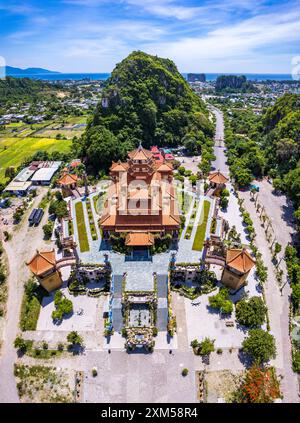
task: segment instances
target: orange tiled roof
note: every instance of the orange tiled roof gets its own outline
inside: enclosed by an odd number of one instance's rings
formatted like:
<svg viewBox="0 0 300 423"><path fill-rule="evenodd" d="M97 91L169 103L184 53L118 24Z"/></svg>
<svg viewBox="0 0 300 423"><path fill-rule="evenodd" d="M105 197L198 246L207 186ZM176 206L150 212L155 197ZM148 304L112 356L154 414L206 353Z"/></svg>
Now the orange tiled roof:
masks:
<svg viewBox="0 0 300 423"><path fill-rule="evenodd" d="M128 165L127 163L123 163L120 161L116 162L113 162L112 166L110 167L110 171L115 171L117 172L122 171L126 171L128 169Z"/></svg>
<svg viewBox="0 0 300 423"><path fill-rule="evenodd" d="M165 162L158 166L157 171L159 172L172 171L173 169L173 168L172 164L168 163Z"/></svg>
<svg viewBox="0 0 300 423"><path fill-rule="evenodd" d="M209 178L208 176L209 181L218 184L225 184L229 179L218 170L218 171L210 173Z"/></svg>
<svg viewBox="0 0 300 423"><path fill-rule="evenodd" d="M66 173L58 180L58 184L63 185L70 185L76 183L78 179L77 175Z"/></svg>
<svg viewBox="0 0 300 423"><path fill-rule="evenodd" d="M151 233L139 232L130 232L126 237L125 245L130 246L150 246L154 244L154 238L152 234Z"/></svg>
<svg viewBox="0 0 300 423"><path fill-rule="evenodd" d="M169 214L171 215L163 215L162 217L162 221L163 225L170 226L178 226L180 222L180 217L173 214Z"/></svg>
<svg viewBox="0 0 300 423"><path fill-rule="evenodd" d="M116 223L116 214L111 214L107 213L107 214L101 216L100 221L100 223L101 225L105 223L106 226L114 226Z"/></svg>
<svg viewBox="0 0 300 423"><path fill-rule="evenodd" d="M36 255L28 262L26 263L29 268L34 275L38 276L54 268L56 262L54 249L50 251L37 251Z"/></svg>
<svg viewBox="0 0 300 423"><path fill-rule="evenodd" d="M228 249L227 251L226 262L227 265L243 273L246 273L251 270L254 265L255 265L255 261L247 251L246 249Z"/></svg>
<svg viewBox="0 0 300 423"><path fill-rule="evenodd" d="M140 143L139 147L131 152L128 153L128 157L131 159L138 160L144 160L153 157L153 153L150 151L143 148L141 144Z"/></svg>

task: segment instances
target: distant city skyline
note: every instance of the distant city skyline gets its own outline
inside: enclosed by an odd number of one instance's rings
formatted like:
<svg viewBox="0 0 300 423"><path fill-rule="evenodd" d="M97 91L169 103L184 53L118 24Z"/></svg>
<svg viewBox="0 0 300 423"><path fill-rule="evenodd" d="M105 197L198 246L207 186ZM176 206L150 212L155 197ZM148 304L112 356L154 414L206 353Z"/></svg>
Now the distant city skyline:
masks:
<svg viewBox="0 0 300 423"><path fill-rule="evenodd" d="M140 50L174 60L180 72L227 73L254 73L291 74L293 67L292 58L300 55L300 0L289 0L283 3L277 0L270 1L230 0L201 1L191 0L99 0L46 0L41 3L37 0L4 2L0 0L0 35L2 40L0 54L5 60L7 65L20 68L39 67L61 72L83 72L88 73L111 72L116 64L134 50Z"/></svg>

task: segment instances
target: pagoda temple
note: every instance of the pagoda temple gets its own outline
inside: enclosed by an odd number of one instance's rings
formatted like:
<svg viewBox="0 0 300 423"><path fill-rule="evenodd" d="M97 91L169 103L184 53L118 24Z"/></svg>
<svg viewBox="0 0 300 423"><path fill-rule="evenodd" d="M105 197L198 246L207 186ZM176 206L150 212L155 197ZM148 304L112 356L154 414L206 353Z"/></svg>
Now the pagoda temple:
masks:
<svg viewBox="0 0 300 423"><path fill-rule="evenodd" d="M129 153L127 162L120 162L113 163L110 169L110 175L112 180L104 210L100 219L100 225L104 234L104 238L109 239L110 234L117 232L127 234L126 245L147 247L153 245L153 235L157 234L162 236L168 233L177 238L180 225L180 217L177 204L176 193L173 183L173 165L165 161L157 161L153 153L143 148L141 143L138 148Z"/></svg>
<svg viewBox="0 0 300 423"><path fill-rule="evenodd" d="M226 263L224 267L221 280L223 284L227 286L231 289L235 291L239 289L245 284L250 271L255 264L255 261L249 253L245 248L241 249L236 249L232 248L227 250L226 259Z"/></svg>
<svg viewBox="0 0 300 423"><path fill-rule="evenodd" d="M220 192L221 191L226 188L226 183L230 182L229 181L229 179L223 174L218 170L219 171L211 172L208 177L209 182L213 195L218 195Z"/></svg>
<svg viewBox="0 0 300 423"><path fill-rule="evenodd" d="M29 262L26 263L30 270L37 279L41 286L50 292L62 286L62 281L61 274L57 267L57 263L56 261L54 248L50 251L41 251L37 250L36 253Z"/></svg>

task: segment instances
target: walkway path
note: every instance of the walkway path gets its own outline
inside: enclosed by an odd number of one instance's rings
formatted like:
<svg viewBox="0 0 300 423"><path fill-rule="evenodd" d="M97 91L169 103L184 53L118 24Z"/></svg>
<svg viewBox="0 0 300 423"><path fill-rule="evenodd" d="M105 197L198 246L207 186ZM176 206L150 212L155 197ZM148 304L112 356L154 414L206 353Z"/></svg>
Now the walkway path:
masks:
<svg viewBox="0 0 300 423"><path fill-rule="evenodd" d="M284 398L284 402L299 402L297 375L292 371L291 354L291 346L289 336L289 286L282 297L280 294L272 262L272 258L266 238L265 233L255 209L254 202L250 202L250 194L247 192L240 192L239 196L245 199L244 207L251 215L257 236L255 241L262 255L263 260L268 269L268 279L265 286L266 302L268 307L271 333L276 337L277 357L272 363L276 366L278 373L284 377L281 386ZM213 164L214 169L220 169L221 172L229 175L229 169L226 163L226 157L224 153L224 126L222 113L217 108L211 107L216 117L216 123L217 127L216 134L220 147L216 146L215 150L216 159ZM280 239L282 239L283 234L286 233L287 240L289 238L291 229L282 217L282 214L278 208L276 215L277 219L276 230L280 232ZM260 196L260 202L264 202L264 197ZM269 200L266 204L270 204ZM272 201L273 207L275 205Z"/></svg>

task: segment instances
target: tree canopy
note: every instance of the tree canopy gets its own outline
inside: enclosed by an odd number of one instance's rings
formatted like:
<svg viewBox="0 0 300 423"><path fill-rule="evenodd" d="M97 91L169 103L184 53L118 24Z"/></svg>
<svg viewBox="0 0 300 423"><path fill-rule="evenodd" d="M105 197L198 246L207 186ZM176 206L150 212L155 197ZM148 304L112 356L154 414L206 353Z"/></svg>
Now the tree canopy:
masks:
<svg viewBox="0 0 300 423"><path fill-rule="evenodd" d="M236 316L238 323L239 323L248 327L254 328L255 327L260 327L264 323L266 318L267 308L264 303L260 296L250 297L249 301L244 299L238 302L236 306Z"/></svg>
<svg viewBox="0 0 300 423"><path fill-rule="evenodd" d="M268 361L272 358L276 358L276 352L275 341L274 336L262 329L251 329L249 332L249 336L244 340L242 345L243 349L246 353L250 355L257 364L261 364Z"/></svg>

